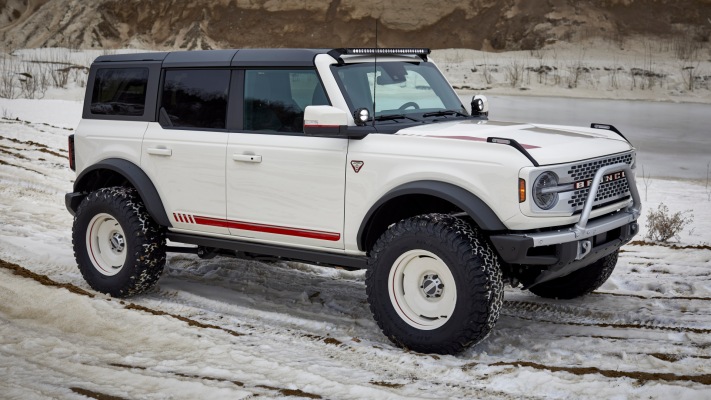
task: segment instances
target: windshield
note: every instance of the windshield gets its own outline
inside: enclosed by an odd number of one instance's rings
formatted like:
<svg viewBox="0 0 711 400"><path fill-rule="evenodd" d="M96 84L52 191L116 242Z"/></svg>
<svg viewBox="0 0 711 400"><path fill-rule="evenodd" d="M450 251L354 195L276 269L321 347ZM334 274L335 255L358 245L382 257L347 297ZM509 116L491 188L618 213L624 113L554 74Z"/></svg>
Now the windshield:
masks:
<svg viewBox="0 0 711 400"><path fill-rule="evenodd" d="M458 115L468 115L467 110L462 105L458 97L435 66L426 62L383 62L376 65L372 63L349 64L331 67L352 112L365 107L376 120L391 116L403 116L404 118L427 117L428 113L449 110ZM375 102L375 112L373 115L373 106Z"/></svg>

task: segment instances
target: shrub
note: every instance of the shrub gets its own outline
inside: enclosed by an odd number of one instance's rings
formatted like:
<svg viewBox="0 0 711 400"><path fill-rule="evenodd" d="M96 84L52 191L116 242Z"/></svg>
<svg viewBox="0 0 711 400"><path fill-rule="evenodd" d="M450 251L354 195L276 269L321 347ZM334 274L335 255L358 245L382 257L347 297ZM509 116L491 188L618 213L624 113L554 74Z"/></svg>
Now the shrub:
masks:
<svg viewBox="0 0 711 400"><path fill-rule="evenodd" d="M679 239L679 234L685 227L693 222L693 215L690 210L670 214L668 207L661 202L656 210L649 210L646 223L647 231L646 238L655 241L666 242L673 238Z"/></svg>

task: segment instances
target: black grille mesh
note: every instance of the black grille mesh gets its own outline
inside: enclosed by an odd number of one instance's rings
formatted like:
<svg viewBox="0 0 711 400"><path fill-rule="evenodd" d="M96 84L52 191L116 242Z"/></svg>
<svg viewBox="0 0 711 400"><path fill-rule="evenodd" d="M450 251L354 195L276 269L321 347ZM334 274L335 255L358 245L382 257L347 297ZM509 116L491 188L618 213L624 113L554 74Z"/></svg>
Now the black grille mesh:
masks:
<svg viewBox="0 0 711 400"><path fill-rule="evenodd" d="M598 169L602 167L624 162L624 163L631 164L632 160L632 154L625 154L619 156L611 157L606 159L598 160L572 166L568 172L568 175L575 181L585 180L593 178Z"/></svg>
<svg viewBox="0 0 711 400"><path fill-rule="evenodd" d="M574 182L585 180L592 179L598 170L602 167L619 163L631 164L633 159L632 153L616 156L605 159L593 161L572 166L568 172L569 175ZM627 179L622 179L615 181L602 183L599 188L594 204L607 203L611 200L619 199L629 196L629 187ZM583 207L589 193L590 188L586 188L574 191L572 196L568 203L575 211Z"/></svg>

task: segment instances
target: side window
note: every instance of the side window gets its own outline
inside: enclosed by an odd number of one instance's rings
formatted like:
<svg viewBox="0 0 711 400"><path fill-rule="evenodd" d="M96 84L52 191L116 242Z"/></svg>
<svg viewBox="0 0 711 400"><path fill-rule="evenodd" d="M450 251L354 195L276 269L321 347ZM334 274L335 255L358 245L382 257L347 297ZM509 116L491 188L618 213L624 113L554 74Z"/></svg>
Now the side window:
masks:
<svg viewBox="0 0 711 400"><path fill-rule="evenodd" d="M244 130L276 132L303 132L303 113L307 105L329 105L328 99L315 70L246 70L245 75L244 118Z"/></svg>
<svg viewBox="0 0 711 400"><path fill-rule="evenodd" d="M146 90L149 72L148 68L103 68L97 70L95 76L90 111L93 114L131 116L143 116L145 108Z"/></svg>
<svg viewBox="0 0 711 400"><path fill-rule="evenodd" d="M225 129L226 125L228 90L230 82L230 70L166 70L161 99L161 107L159 111L159 122L164 127L221 129Z"/></svg>

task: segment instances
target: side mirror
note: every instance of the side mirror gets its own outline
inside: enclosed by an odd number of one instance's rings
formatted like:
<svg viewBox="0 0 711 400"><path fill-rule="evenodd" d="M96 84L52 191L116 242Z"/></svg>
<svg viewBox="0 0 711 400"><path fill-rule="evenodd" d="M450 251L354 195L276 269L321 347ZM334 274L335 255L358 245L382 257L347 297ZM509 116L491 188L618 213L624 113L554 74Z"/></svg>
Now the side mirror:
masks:
<svg viewBox="0 0 711 400"><path fill-rule="evenodd" d="M304 113L304 124L303 126L304 134L308 136L333 137L347 137L348 113L332 106L320 106L315 105L311 106L307 106Z"/></svg>
<svg viewBox="0 0 711 400"><path fill-rule="evenodd" d="M483 95L476 95L472 97L471 106L471 115L475 117L483 116L488 117L489 111L489 107L487 98Z"/></svg>

